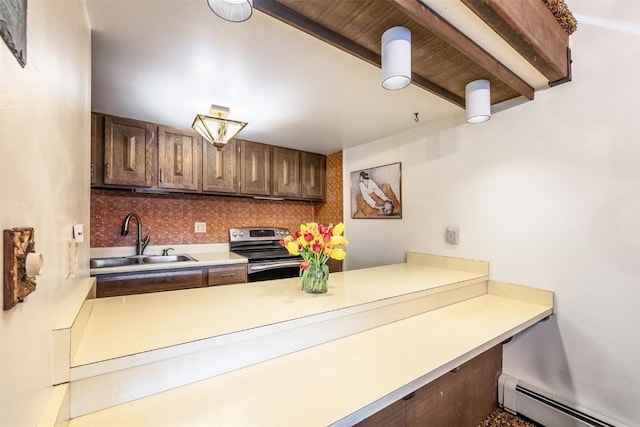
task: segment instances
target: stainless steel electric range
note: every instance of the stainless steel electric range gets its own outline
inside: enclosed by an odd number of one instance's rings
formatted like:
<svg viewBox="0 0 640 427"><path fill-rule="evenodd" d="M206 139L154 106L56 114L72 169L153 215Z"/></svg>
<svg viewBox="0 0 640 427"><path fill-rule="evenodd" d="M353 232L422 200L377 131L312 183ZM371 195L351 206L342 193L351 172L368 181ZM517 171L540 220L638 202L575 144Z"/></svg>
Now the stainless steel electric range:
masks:
<svg viewBox="0 0 640 427"><path fill-rule="evenodd" d="M246 227L244 228L233 228L229 230L229 241L230 251L248 259L247 270L248 281L252 282L293 277L298 277L300 264L303 260L301 256L291 256L286 249L278 243L290 234L288 229L276 227Z"/></svg>

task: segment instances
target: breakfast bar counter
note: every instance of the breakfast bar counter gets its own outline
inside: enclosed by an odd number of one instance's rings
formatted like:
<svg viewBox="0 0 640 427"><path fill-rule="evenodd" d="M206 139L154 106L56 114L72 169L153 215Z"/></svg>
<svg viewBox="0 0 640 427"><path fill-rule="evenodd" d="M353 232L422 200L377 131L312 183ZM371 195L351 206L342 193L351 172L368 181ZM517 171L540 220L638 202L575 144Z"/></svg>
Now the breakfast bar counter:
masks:
<svg viewBox="0 0 640 427"><path fill-rule="evenodd" d="M448 269L414 263L397 264L331 274L327 293L319 295L306 294L300 290L300 280L296 278L217 287L97 299L91 302L93 306L82 340L71 366L78 366L199 340L324 314L329 317L343 310L368 309L370 305L381 305L397 299L411 299L421 294L439 292L486 281L489 277L483 272L472 272Z"/></svg>
<svg viewBox="0 0 640 427"><path fill-rule="evenodd" d="M91 300L85 301L87 317L81 326L83 332L71 356L70 379L70 426L154 425L352 425L541 320L553 313L553 293L489 281L488 263L409 253L405 263L331 274L328 293L315 296L301 292L298 279L294 279Z"/></svg>

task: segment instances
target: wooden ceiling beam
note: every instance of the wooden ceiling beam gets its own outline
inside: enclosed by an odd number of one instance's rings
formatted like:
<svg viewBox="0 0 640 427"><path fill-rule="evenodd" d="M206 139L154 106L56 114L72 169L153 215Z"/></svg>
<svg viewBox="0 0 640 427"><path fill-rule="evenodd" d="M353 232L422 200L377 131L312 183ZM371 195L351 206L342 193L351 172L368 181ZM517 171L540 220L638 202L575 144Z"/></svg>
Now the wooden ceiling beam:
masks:
<svg viewBox="0 0 640 427"><path fill-rule="evenodd" d="M381 56L355 42L325 27L297 12L273 0L255 0L253 5L255 9L296 28L329 44L359 58L376 67L381 67ZM440 86L435 84L419 75L412 73L412 84L464 108L464 99L459 96Z"/></svg>
<svg viewBox="0 0 640 427"><path fill-rule="evenodd" d="M541 0L520 0L516 1L494 0L461 0L464 4L486 23L522 56L548 79L553 82L568 77L570 65L567 52L569 45L569 37L563 30L552 13Z"/></svg>
<svg viewBox="0 0 640 427"><path fill-rule="evenodd" d="M417 0L392 0L409 17L448 43L489 73L502 81L521 95L530 100L534 100L534 90L531 86L501 63L464 34L425 5ZM516 2L507 1L503 3L518 3Z"/></svg>

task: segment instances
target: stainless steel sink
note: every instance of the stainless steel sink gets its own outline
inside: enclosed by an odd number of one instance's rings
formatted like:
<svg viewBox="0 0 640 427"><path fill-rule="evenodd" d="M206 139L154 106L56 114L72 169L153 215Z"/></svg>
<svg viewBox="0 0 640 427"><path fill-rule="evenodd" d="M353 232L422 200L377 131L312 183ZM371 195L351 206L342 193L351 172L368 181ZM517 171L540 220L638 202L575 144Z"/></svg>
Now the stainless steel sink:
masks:
<svg viewBox="0 0 640 427"><path fill-rule="evenodd" d="M152 256L115 257L109 258L96 258L90 259L90 268L98 268L117 267L135 265L169 263L187 261L197 261L192 257L185 254L180 255Z"/></svg>
<svg viewBox="0 0 640 427"><path fill-rule="evenodd" d="M186 261L196 261L192 256L182 254L184 255L175 255L153 256L146 256L142 258L142 264L165 263Z"/></svg>
<svg viewBox="0 0 640 427"><path fill-rule="evenodd" d="M141 264L141 258L118 257L116 258L95 258L90 260L90 268L97 268L116 267L130 265L136 265Z"/></svg>

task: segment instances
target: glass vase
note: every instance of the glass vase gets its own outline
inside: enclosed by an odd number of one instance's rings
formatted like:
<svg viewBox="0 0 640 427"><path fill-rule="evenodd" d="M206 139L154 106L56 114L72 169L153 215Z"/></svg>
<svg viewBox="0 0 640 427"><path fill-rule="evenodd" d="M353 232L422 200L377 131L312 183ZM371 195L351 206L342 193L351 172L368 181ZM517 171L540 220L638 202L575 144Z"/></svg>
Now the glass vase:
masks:
<svg viewBox="0 0 640 427"><path fill-rule="evenodd" d="M301 279L303 292L318 294L327 292L327 284L329 276L329 267L325 264L310 264L308 269L302 270Z"/></svg>

